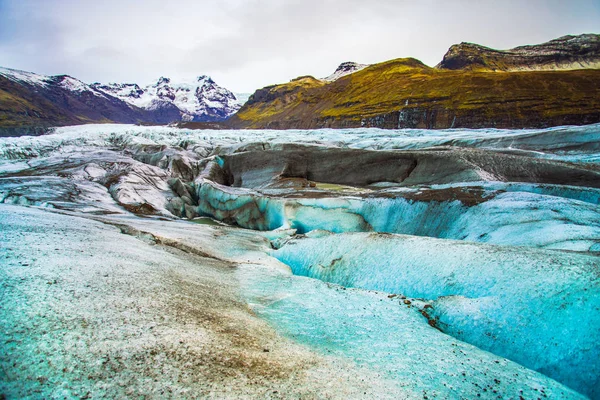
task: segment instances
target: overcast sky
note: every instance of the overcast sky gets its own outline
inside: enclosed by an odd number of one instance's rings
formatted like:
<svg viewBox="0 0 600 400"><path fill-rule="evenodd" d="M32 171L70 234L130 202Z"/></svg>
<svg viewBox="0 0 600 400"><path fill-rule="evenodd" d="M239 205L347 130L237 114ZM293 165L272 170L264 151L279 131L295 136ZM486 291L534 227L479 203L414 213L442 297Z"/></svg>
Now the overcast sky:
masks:
<svg viewBox="0 0 600 400"><path fill-rule="evenodd" d="M283 82L301 75L327 76L343 61L374 63L400 57L413 56L432 66L439 62L450 45L465 41L502 49L543 42L567 34L600 33L600 0L409 0L75 0L0 0L0 66L26 70L46 74L68 74L87 82L132 82L147 84L162 75L174 78L189 78L203 74L211 75L216 82L236 92L251 92L266 85Z"/></svg>

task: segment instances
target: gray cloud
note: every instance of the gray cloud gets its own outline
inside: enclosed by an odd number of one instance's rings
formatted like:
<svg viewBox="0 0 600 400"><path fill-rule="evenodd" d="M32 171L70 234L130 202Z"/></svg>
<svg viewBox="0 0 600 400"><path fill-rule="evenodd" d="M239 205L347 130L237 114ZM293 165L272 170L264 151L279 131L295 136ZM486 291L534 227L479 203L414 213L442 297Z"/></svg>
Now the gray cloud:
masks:
<svg viewBox="0 0 600 400"><path fill-rule="evenodd" d="M258 87L287 80L299 75L326 76L341 62L350 60L371 63L399 57L413 56L431 65L437 63L451 44L463 41L477 42L491 47L506 48L529 43L539 43L568 33L600 32L600 3L596 0L576 0L568 2L553 0L456 1L352 0L183 0L166 2L161 0L0 0L0 65L50 74L67 73L87 81L133 81L145 83L161 75L180 77L209 74L219 83L234 90L251 91Z"/></svg>

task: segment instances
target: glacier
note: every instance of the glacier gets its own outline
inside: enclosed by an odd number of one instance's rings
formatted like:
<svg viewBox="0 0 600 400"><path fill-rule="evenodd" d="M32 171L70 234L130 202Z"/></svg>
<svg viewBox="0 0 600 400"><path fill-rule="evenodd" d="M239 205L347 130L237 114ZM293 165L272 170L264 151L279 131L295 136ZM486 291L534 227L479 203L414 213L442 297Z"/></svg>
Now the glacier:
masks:
<svg viewBox="0 0 600 400"><path fill-rule="evenodd" d="M564 252L497 246L410 236L369 233L346 233L288 240L274 253L275 257L291 267L294 273L342 285L404 295L425 302L420 308L435 326L457 338L513 360L577 388L587 384L597 388L600 374L600 363L595 350L600 339L600 280L598 276L599 261L597 256Z"/></svg>
<svg viewBox="0 0 600 400"><path fill-rule="evenodd" d="M189 389L208 396L264 396L269 387L301 397L364 398L486 398L509 397L599 398L600 351L598 347L600 327L600 125L529 130L398 130L358 129L336 130L193 130L170 127L103 124L56 128L48 136L0 138L0 220L4 257L0 257L3 287L3 340L13 343L1 352L1 363L19 362L21 372L0 379L1 391L17 397L41 393L45 396L99 394L116 397L128 394L102 378L102 390L91 379L77 384L72 353L60 353L61 360L44 349L47 359L70 370L26 367L40 349L60 347L61 337L43 318L56 312L72 290L79 294L74 307L64 308L63 319L85 318L87 325L69 325L83 341L98 335L114 341L109 358L135 363L127 332L116 328L114 317L123 311L132 316L144 301L174 301L178 308L206 304L212 288L227 288L210 303L233 331L207 324L201 334L215 335L219 349L240 362L230 363L214 355L206 361L214 375L191 369L201 384L177 384L173 389L181 396ZM138 299L123 305L103 299L112 288L107 280L97 294L87 289L86 267L99 276L119 274L123 280L115 297ZM168 357L170 339L185 331L184 343L195 336L187 327L161 325L158 354ZM104 356L95 347L76 353L95 365L91 376L105 376ZM178 349L163 379L174 381L191 359ZM255 364L272 371L283 362L289 375L274 374L252 389ZM148 331L159 316L143 306L145 316L134 317L136 331ZM167 294L156 298L136 286L145 269L151 272L145 283ZM247 324L250 339L238 345L225 344ZM25 345L12 320L35 333ZM118 380L147 393L132 377L119 371ZM201 339L193 339L195 354L212 354ZM199 289L180 300L178 293L187 284ZM328 388L320 376L344 376ZM160 306L160 313L180 322L172 309ZM94 302L105 304L112 314L89 308ZM41 287L64 293L51 301ZM261 336L278 345L279 353L260 341ZM66 288L51 283L69 277ZM40 374L61 385L46 385ZM136 359L153 364L155 360L141 355ZM172 281L173 270L186 279ZM66 248L72 261L59 255ZM135 376L144 372L126 367ZM223 379L224 386L209 386Z"/></svg>

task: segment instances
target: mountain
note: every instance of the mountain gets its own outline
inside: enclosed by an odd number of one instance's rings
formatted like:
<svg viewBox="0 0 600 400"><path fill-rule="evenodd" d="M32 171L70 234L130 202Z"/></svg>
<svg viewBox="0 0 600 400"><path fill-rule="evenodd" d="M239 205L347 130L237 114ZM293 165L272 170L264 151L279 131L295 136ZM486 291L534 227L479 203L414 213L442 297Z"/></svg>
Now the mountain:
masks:
<svg viewBox="0 0 600 400"><path fill-rule="evenodd" d="M361 70L369 66L368 64L359 64L355 62L345 62L340 64L333 74L332 74L322 79L326 81L330 82L334 81L342 77L353 73Z"/></svg>
<svg viewBox="0 0 600 400"><path fill-rule="evenodd" d="M190 82L173 83L170 78L162 77L155 83L143 88L136 84L127 83L123 84L112 83L104 84L96 83L91 86L97 90L117 98L131 105L145 110L151 113L157 122L168 123L175 121L186 121L203 122L224 120L238 110L241 106L233 93L215 83L210 77L203 75Z"/></svg>
<svg viewBox="0 0 600 400"><path fill-rule="evenodd" d="M131 106L119 99L108 95L81 81L67 75L48 76L22 71L4 68L0 68L0 126L5 134L34 133L50 126L72 125L93 122L111 122L134 123L144 119L145 115L144 111Z"/></svg>
<svg viewBox="0 0 600 400"><path fill-rule="evenodd" d="M0 68L0 136L44 133L48 127L83 124L95 122L140 123L168 123L180 121L221 121L237 111L241 105L230 91L219 86L209 77L201 76L191 83L172 84L169 78L161 78L154 84L142 89L138 84L112 84L104 85L97 83L89 85L68 75L47 76L8 68Z"/></svg>
<svg viewBox="0 0 600 400"><path fill-rule="evenodd" d="M509 51L498 51L475 45L457 45L452 47L438 66L432 68L413 58L403 58L372 65L329 82L305 76L284 84L270 86L257 90L240 110L227 121L229 127L248 128L298 129L376 127L383 128L519 128L590 124L600 122L600 73L597 60L600 34L563 37L540 45L520 47ZM456 49L466 49L473 52L467 57L454 56L462 53ZM485 60L484 64L476 60Z"/></svg>
<svg viewBox="0 0 600 400"><path fill-rule="evenodd" d="M461 70L517 71L530 70L566 70L592 68L600 68L600 35L590 34L575 36L566 36L538 45L521 46L508 50L496 50L475 44L469 43L463 43L451 46L441 62L435 67L440 69Z"/></svg>

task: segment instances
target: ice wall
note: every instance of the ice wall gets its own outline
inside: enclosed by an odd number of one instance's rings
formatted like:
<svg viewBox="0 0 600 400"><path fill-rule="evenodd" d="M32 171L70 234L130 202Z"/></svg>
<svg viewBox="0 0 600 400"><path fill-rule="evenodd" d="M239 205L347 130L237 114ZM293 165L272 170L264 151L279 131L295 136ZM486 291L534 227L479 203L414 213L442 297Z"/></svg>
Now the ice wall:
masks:
<svg viewBox="0 0 600 400"><path fill-rule="evenodd" d="M280 228L293 228L303 233L318 229L339 233L369 231L396 233L508 245L530 246L581 251L600 251L600 210L593 204L570 198L520 191L490 191L477 205L466 205L459 200L415 200L403 198L401 192L394 197L369 196L315 197L300 198L266 190L260 191L229 187L206 181L198 186L198 212L248 229L269 230ZM579 193L576 188L566 188L572 191L571 198ZM590 199L595 200L596 192L591 192ZM562 190L554 186L551 190L558 191Z"/></svg>

